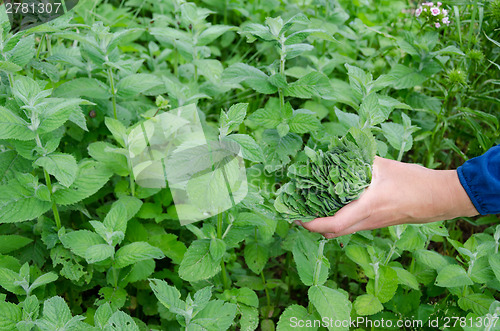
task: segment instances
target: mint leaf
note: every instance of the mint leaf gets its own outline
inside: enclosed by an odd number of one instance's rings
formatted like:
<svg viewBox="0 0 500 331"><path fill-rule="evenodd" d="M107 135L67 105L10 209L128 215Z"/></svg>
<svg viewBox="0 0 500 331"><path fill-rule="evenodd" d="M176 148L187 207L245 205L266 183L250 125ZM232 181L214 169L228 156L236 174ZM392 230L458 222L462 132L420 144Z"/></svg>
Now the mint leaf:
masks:
<svg viewBox="0 0 500 331"><path fill-rule="evenodd" d="M17 273L11 270L6 268L0 267L0 286L9 292L19 295L26 295L25 291L18 283L22 282L23 278Z"/></svg>
<svg viewBox="0 0 500 331"><path fill-rule="evenodd" d="M18 235L0 235L0 254L5 254L14 251L23 247L31 243L33 240L29 238Z"/></svg>
<svg viewBox="0 0 500 331"><path fill-rule="evenodd" d="M301 134L310 132L315 131L319 129L321 125L319 120L315 116L311 114L301 113L296 113L293 117L289 119L288 124L291 132L297 133L301 133Z"/></svg>
<svg viewBox="0 0 500 331"><path fill-rule="evenodd" d="M193 325L193 329L208 330L227 330L232 324L236 315L237 311L237 306L232 303L226 303L221 300L215 300L209 302L205 308L197 314L191 322L190 325Z"/></svg>
<svg viewBox="0 0 500 331"><path fill-rule="evenodd" d="M145 242L136 242L129 244L122 247L116 252L114 263L115 268L123 268L127 266L138 262L144 260L153 258L156 259L160 259L164 257L164 255L160 249L149 244Z"/></svg>
<svg viewBox="0 0 500 331"><path fill-rule="evenodd" d="M246 245L244 251L244 255L245 261L248 267L256 274L260 274L264 268L267 262L269 257L268 252L268 248L261 244L254 242Z"/></svg>
<svg viewBox="0 0 500 331"><path fill-rule="evenodd" d="M28 128L28 123L20 117L8 109L4 107L0 106L0 139L8 139L27 140L31 140L35 138L35 133Z"/></svg>
<svg viewBox="0 0 500 331"><path fill-rule="evenodd" d="M86 258L87 250L91 247L96 245L105 244L105 241L97 234L93 232L86 230L79 230L60 235L59 237L64 246L69 249L75 254L84 258Z"/></svg>
<svg viewBox="0 0 500 331"><path fill-rule="evenodd" d="M83 97L93 99L100 99L109 100L111 97L111 93L109 93L108 88L105 84L98 80L93 78L87 78L84 77L80 78L76 78L72 80L66 82L60 85L54 90L53 95L55 97L65 98L72 97Z"/></svg>
<svg viewBox="0 0 500 331"><path fill-rule="evenodd" d="M78 165L78 171L75 179L73 183L70 187L57 190L53 195L58 205L69 205L80 201L94 194L107 183L112 174L110 170L103 165L91 160L82 160Z"/></svg>
<svg viewBox="0 0 500 331"><path fill-rule="evenodd" d="M241 151L243 158L255 162L263 162L264 158L262 149L256 142L252 137L246 134L233 134L226 137L225 138L233 141L237 143L241 147Z"/></svg>
<svg viewBox="0 0 500 331"><path fill-rule="evenodd" d="M461 266L457 265L448 265L440 270L437 275L435 285L442 287L459 287L467 285L473 285L472 281L469 277L466 272Z"/></svg>
<svg viewBox="0 0 500 331"><path fill-rule="evenodd" d="M315 95L319 96L329 91L330 85L328 77L322 73L314 71L300 78L296 81L289 84L287 88L284 89L284 95L299 98L308 99Z"/></svg>
<svg viewBox="0 0 500 331"><path fill-rule="evenodd" d="M223 34L228 31L234 30L236 28L235 27L224 25L214 25L210 26L201 32L198 38L197 45L204 46L202 45L207 45L212 42Z"/></svg>
<svg viewBox="0 0 500 331"><path fill-rule="evenodd" d="M137 331L141 330L139 328L131 316L121 311L116 311L110 318L108 321L106 330L107 329L122 330L133 331Z"/></svg>
<svg viewBox="0 0 500 331"><path fill-rule="evenodd" d="M354 307L358 315L364 316L368 315L372 315L380 312L383 308L383 306L378 299L374 296L370 294L366 294L359 296L355 299L354 303Z"/></svg>
<svg viewBox="0 0 500 331"><path fill-rule="evenodd" d="M413 87L420 85L428 79L416 70L401 64L396 64L391 70L388 75L390 75L394 80L392 86L396 89L405 89Z"/></svg>
<svg viewBox="0 0 500 331"><path fill-rule="evenodd" d="M57 296L44 301L43 313L42 318L36 321L36 325L42 330L45 331L61 329L70 329L79 324L77 323L85 318L82 316L78 316L72 317L71 313L68 306L62 297Z"/></svg>
<svg viewBox="0 0 500 331"><path fill-rule="evenodd" d="M231 83L239 83L244 82L248 84L251 88L260 93L267 94L272 94L277 92L277 88L270 83L268 75L256 68L242 63L236 63L224 70L222 78L225 81Z"/></svg>
<svg viewBox="0 0 500 331"><path fill-rule="evenodd" d="M348 299L347 294L331 288L320 285L309 287L308 294L309 299L322 318L332 319L335 321L349 321L352 307L351 303ZM348 327L340 328L336 327L333 325L329 325L328 330L348 330Z"/></svg>
<svg viewBox="0 0 500 331"><path fill-rule="evenodd" d="M239 127L239 126L243 121L246 115L246 112L248 107L248 103L237 103L239 104L232 105L227 112L222 111L220 118L220 128L219 130L222 136L226 136L227 135Z"/></svg>
<svg viewBox="0 0 500 331"><path fill-rule="evenodd" d="M33 219L42 215L50 209L51 202L39 200L33 187L29 188L24 187L16 180L12 180L6 185L0 186L0 223L11 223L20 222Z"/></svg>
<svg viewBox="0 0 500 331"><path fill-rule="evenodd" d="M72 155L68 154L58 153L53 153L46 156L42 156L34 162L34 164L43 168L50 174L54 176L59 182L66 187L68 187L72 185L75 179L78 170L78 166L75 159Z"/></svg>
<svg viewBox="0 0 500 331"><path fill-rule="evenodd" d="M179 276L184 280L192 282L207 279L212 277L220 271L220 260L214 260L210 252L210 240L203 239L201 240L195 240L188 248L180 265L179 272Z"/></svg>
<svg viewBox="0 0 500 331"><path fill-rule="evenodd" d="M314 325L315 317L308 313L307 309L302 306L294 304L289 306L285 309L281 315L277 324L277 331L289 331L296 330L298 326L298 323L294 323L294 321L302 321L306 326L308 322L310 325ZM311 327L306 329L312 331L319 329L316 327Z"/></svg>
<svg viewBox="0 0 500 331"><path fill-rule="evenodd" d="M139 74L134 74L126 77L120 80L116 86L117 93L119 97L126 98L130 98L135 96L139 94L152 95L160 94L165 92L164 84L162 80L156 76L151 74L145 74L141 73Z"/></svg>
<svg viewBox="0 0 500 331"><path fill-rule="evenodd" d="M22 312L20 307L12 303L0 301L0 330L16 330L16 324L22 320Z"/></svg>
<svg viewBox="0 0 500 331"><path fill-rule="evenodd" d="M328 273L330 265L329 261L323 256L318 256L318 252L319 242L311 237L309 234L304 234L302 231L297 233L295 243L292 250L294 259L300 279L306 286L312 286L313 284L320 285L324 284L328 277Z"/></svg>
<svg viewBox="0 0 500 331"><path fill-rule="evenodd" d="M91 264L94 263L100 262L104 260L113 256L115 252L115 251L114 247L109 245L110 244L97 244L99 245L94 245L87 248L85 252L85 256L87 263Z"/></svg>
<svg viewBox="0 0 500 331"><path fill-rule="evenodd" d="M180 264L187 249L184 243L177 240L177 236L173 234L167 233L169 234L161 234L155 235L150 237L148 242L152 245L161 249L164 254L172 260L175 264Z"/></svg>
<svg viewBox="0 0 500 331"><path fill-rule="evenodd" d="M181 295L179 291L173 286L168 285L165 281L156 279L150 279L149 283L155 295L161 303L169 310L174 313L182 309L185 304L180 298Z"/></svg>

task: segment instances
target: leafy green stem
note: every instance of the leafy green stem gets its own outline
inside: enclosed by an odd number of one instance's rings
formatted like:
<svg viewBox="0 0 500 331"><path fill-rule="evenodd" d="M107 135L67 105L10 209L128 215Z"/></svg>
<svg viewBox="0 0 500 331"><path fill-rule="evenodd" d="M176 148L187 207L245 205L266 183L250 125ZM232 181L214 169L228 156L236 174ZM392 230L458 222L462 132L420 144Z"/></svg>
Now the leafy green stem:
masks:
<svg viewBox="0 0 500 331"><path fill-rule="evenodd" d="M9 72L8 77L9 83L11 87L11 89L14 85L14 79L12 74L10 73Z"/></svg>
<svg viewBox="0 0 500 331"><path fill-rule="evenodd" d="M46 34L46 41L47 51L49 56L52 56L51 39L51 36L48 34Z"/></svg>
<svg viewBox="0 0 500 331"><path fill-rule="evenodd" d="M282 75L284 80L286 81L286 78L284 73L285 69L285 65L286 57L284 40L282 40L281 43L280 62L279 74ZM285 104L284 100L284 96L283 89L279 87L278 91L280 102L280 109L282 110Z"/></svg>
<svg viewBox="0 0 500 331"><path fill-rule="evenodd" d="M177 48L178 47L174 47L174 58L173 62L174 72L175 77L179 77L178 71L179 63L179 52Z"/></svg>
<svg viewBox="0 0 500 331"><path fill-rule="evenodd" d="M477 9L478 0L475 0L474 2L472 15L470 24L469 29L469 34L468 38L467 49L470 49L470 45L472 38L474 27L476 19Z"/></svg>
<svg viewBox="0 0 500 331"><path fill-rule="evenodd" d="M316 263L313 276L313 285L318 285L321 271L321 267L323 260L324 245L328 242L328 239L324 239L319 242L319 244Z"/></svg>
<svg viewBox="0 0 500 331"><path fill-rule="evenodd" d="M384 265L387 265L390 261L392 257L395 252L396 240L391 247L386 259L384 262Z"/></svg>
<svg viewBox="0 0 500 331"><path fill-rule="evenodd" d="M111 68L108 68L108 77L111 89L112 94L112 98L113 108L114 118L117 119L117 115L116 96L116 91L114 86L114 82L112 70Z"/></svg>
<svg viewBox="0 0 500 331"><path fill-rule="evenodd" d="M61 0L62 6L65 14L66 12L67 14L68 9L67 11L67 7L65 1L66 0Z"/></svg>
<svg viewBox="0 0 500 331"><path fill-rule="evenodd" d="M40 59L39 58L41 51L46 35L47 34L43 34L40 39L39 44L37 48L36 59Z"/></svg>
<svg viewBox="0 0 500 331"><path fill-rule="evenodd" d="M397 156L397 161L401 161L404 154L405 147L406 143L407 142L403 140L401 147L399 151L398 158Z"/></svg>
<svg viewBox="0 0 500 331"><path fill-rule="evenodd" d="M60 217L55 199L53 197L52 185L51 183L50 176L46 170L44 168L44 174L46 182L46 184L49 190L52 204L52 208L56 224L58 231L61 227L61 222Z"/></svg>
<svg viewBox="0 0 500 331"><path fill-rule="evenodd" d="M319 285L319 279L321 272L321 266L323 261L324 255L323 257L324 247L325 245L328 241L328 239L324 239L319 242L319 243L317 255L316 262L313 275L313 286L315 286ZM313 305L309 302L308 309L309 314L313 314Z"/></svg>
<svg viewBox="0 0 500 331"><path fill-rule="evenodd" d="M113 279L114 283L114 287L117 288L118 286L118 276L117 269L114 267L112 267Z"/></svg>
<svg viewBox="0 0 500 331"><path fill-rule="evenodd" d="M271 301L269 293L267 286L267 282L263 271L261 271L260 275L263 283L264 289L266 295L267 305L269 307L271 307ZM258 242L258 236L257 227L255 227L254 234L255 242Z"/></svg>
<svg viewBox="0 0 500 331"><path fill-rule="evenodd" d="M129 153L127 156L127 163L129 170L129 181L130 185L131 195L133 198L135 195L135 179L132 165L131 161L131 157Z"/></svg>
<svg viewBox="0 0 500 331"><path fill-rule="evenodd" d="M221 270L222 276L223 286L225 289L229 289L229 281L226 273L226 269L224 259L222 258L220 264L221 262ZM217 219L217 238L222 240L223 238L222 230L223 224L223 212L222 212L218 214Z"/></svg>
<svg viewBox="0 0 500 331"><path fill-rule="evenodd" d="M264 288L266 296L267 306L270 307L272 306L271 303L270 295L268 290L267 283L263 270L261 273L261 278L264 285Z"/></svg>
<svg viewBox="0 0 500 331"><path fill-rule="evenodd" d="M288 251L286 254L285 263L285 270L287 270L287 276L286 280L288 292L290 292L291 285L290 269L290 262L292 253ZM278 292L275 299L275 306L278 307L279 307L279 305L281 297L283 290L280 286L278 289Z"/></svg>

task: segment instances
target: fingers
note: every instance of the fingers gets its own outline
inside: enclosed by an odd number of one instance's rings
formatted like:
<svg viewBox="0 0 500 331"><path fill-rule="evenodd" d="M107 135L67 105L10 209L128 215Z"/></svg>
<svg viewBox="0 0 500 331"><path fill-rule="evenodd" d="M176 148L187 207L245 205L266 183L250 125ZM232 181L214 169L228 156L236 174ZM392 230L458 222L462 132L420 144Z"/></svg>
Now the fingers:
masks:
<svg viewBox="0 0 500 331"><path fill-rule="evenodd" d="M370 229L374 227L371 217L373 207L379 204L381 197L380 190L377 190L377 180L380 175L380 165L387 161L392 162L391 160L387 160L376 156L373 166L372 181L370 186L362 193L358 200L353 201L342 208L333 216L329 217L319 218L307 223L300 222L300 224L309 231L321 233L327 238L334 238L339 236L353 233L359 231Z"/></svg>
<svg viewBox="0 0 500 331"><path fill-rule="evenodd" d="M331 233L323 233L324 237L328 239L331 239L358 232L358 231L369 230L373 229L373 225L369 225L372 223L370 218L368 218L351 226L334 233L330 232Z"/></svg>
<svg viewBox="0 0 500 331"><path fill-rule="evenodd" d="M364 203L362 199L351 202L342 208L333 216L329 217L319 218L307 223L301 223L301 225L309 231L323 233L331 233L335 234L340 233L360 222L366 219L370 216L370 211L366 203Z"/></svg>

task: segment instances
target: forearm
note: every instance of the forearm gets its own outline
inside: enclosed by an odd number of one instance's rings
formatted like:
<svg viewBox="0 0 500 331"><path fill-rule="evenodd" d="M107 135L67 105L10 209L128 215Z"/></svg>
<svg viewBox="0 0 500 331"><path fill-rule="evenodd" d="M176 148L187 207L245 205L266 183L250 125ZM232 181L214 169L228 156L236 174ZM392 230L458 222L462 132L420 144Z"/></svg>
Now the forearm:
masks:
<svg viewBox="0 0 500 331"><path fill-rule="evenodd" d="M471 217L479 214L475 208L465 190L461 184L456 170L435 170L436 178L434 185L436 193L436 199L435 204L438 208L435 219L431 219L432 221L452 219L458 217Z"/></svg>

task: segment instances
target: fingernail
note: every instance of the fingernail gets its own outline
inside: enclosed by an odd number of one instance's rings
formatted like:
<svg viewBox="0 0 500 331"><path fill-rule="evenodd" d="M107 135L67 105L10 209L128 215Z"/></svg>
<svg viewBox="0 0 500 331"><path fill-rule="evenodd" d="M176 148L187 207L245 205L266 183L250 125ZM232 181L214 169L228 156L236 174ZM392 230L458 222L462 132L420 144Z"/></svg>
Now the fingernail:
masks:
<svg viewBox="0 0 500 331"><path fill-rule="evenodd" d="M295 219L294 223L299 226L303 226L301 222L302 221L296 220Z"/></svg>

